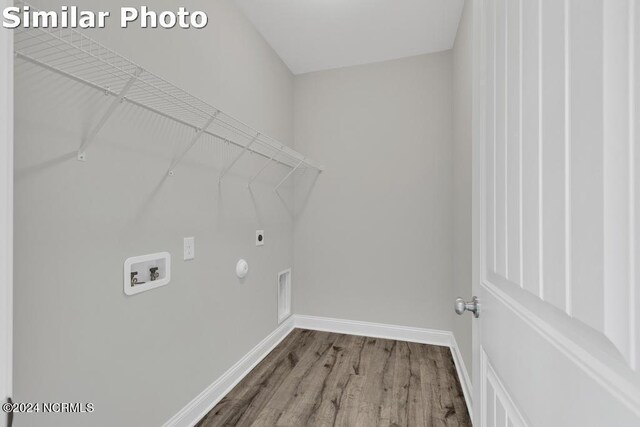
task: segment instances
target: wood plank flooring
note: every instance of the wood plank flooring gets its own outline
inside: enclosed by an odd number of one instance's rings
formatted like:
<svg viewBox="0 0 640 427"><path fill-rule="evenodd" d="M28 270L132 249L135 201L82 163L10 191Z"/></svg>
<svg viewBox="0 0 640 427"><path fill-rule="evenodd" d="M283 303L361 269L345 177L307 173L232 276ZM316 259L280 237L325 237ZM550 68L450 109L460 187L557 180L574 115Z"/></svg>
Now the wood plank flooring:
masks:
<svg viewBox="0 0 640 427"><path fill-rule="evenodd" d="M342 426L348 427L397 426L472 426L449 348L398 341L305 330L295 329L225 397L198 423L196 427L229 426Z"/></svg>

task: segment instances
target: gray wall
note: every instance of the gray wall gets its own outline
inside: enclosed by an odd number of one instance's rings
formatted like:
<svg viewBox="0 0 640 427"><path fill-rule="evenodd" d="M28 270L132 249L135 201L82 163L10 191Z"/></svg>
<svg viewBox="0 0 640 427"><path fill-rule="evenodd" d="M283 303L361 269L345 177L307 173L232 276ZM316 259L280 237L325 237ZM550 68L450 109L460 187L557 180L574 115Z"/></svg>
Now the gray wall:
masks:
<svg viewBox="0 0 640 427"><path fill-rule="evenodd" d="M469 300L472 295L472 249L471 245L472 227L472 67L472 34L473 30L472 1L466 1L453 50L453 84L454 164L454 247L453 286L455 297L459 296ZM454 315L453 331L470 376L472 367L472 315L466 314L462 316Z"/></svg>
<svg viewBox="0 0 640 427"><path fill-rule="evenodd" d="M168 420L276 327L276 273L292 265L292 219L286 203L292 204L292 186L284 190L284 201L275 197L270 187L287 172L282 166L269 169L251 195L246 188L246 180L263 161L253 156L240 163L219 189L217 183L219 168L237 152L207 138L197 145L172 178L166 178L167 166L194 132L125 104L107 125L89 151L87 163L75 161L75 153L83 136L108 105L108 97L19 60L16 70L15 301L15 402L94 402L96 413L82 416L17 416L16 426L157 426ZM293 76L231 1L188 0L180 5L209 12L210 23L204 31L120 30L116 19L107 29L94 31L93 36L171 81L264 131L289 143L293 140ZM167 286L128 298L122 293L122 266L126 257L168 250L173 256L172 282ZM135 1L79 0L78 6L94 10L118 10L120 6L137 6ZM182 262L182 238L195 235L197 260ZM235 261L242 256L250 262L250 275L241 283L234 276ZM266 246L255 248L255 229L266 229ZM153 1L155 10L176 9L176 1ZM34 7L59 7L63 2L34 2Z"/></svg>
<svg viewBox="0 0 640 427"><path fill-rule="evenodd" d="M450 51L386 62L295 76L295 137L297 149L326 165L326 171L315 182L312 177L300 177L297 182L296 213L294 240L294 303L296 313L447 330L451 330L452 317L453 191L452 53Z"/></svg>

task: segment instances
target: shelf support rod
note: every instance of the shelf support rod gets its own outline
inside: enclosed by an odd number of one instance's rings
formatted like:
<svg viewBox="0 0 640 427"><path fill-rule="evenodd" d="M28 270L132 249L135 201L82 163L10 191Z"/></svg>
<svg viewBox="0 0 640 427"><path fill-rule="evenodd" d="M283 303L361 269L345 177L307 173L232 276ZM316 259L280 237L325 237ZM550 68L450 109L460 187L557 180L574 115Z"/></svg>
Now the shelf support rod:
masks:
<svg viewBox="0 0 640 427"><path fill-rule="evenodd" d="M253 182L267 167L271 162L277 160L277 159L283 151L283 147L280 147L278 151L268 159L267 160L258 172L251 177L248 182L247 187L250 188Z"/></svg>
<svg viewBox="0 0 640 427"><path fill-rule="evenodd" d="M175 172L174 170L190 150L194 147L196 143L209 127L213 123L220 112L216 110L215 114L210 117L204 125L204 126L197 130L197 132L191 140L185 149L180 154L172 163L169 168L168 176L174 176Z"/></svg>
<svg viewBox="0 0 640 427"><path fill-rule="evenodd" d="M245 146L244 146L242 151L236 157L221 173L219 177L219 182L221 182L224 177L233 167L240 159L258 139L259 138L261 134L260 133L256 133L256 134L252 140Z"/></svg>
<svg viewBox="0 0 640 427"><path fill-rule="evenodd" d="M93 141L99 132L106 123L111 115L115 112L116 108L121 104L125 96L142 73L144 69L140 68L136 68L134 74L113 101L99 122L91 131L84 140L78 150L77 159L80 161L86 161L86 150Z"/></svg>
<svg viewBox="0 0 640 427"><path fill-rule="evenodd" d="M278 190L291 175L305 162L305 161L304 157L280 182L274 189L275 192L279 191Z"/></svg>

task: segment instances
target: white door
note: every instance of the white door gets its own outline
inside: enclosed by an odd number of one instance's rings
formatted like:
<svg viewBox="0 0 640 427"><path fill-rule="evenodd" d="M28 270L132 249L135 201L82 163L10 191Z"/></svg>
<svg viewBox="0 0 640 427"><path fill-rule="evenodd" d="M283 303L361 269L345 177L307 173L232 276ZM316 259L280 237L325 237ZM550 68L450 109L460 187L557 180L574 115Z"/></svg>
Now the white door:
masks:
<svg viewBox="0 0 640 427"><path fill-rule="evenodd" d="M0 403L6 402L12 391L12 256L13 244L12 235L13 227L12 223L13 201L13 78L13 39L11 31L0 27ZM4 412L0 412L0 427L6 427L8 419ZM10 0L0 0L0 10L10 4Z"/></svg>
<svg viewBox="0 0 640 427"><path fill-rule="evenodd" d="M476 426L640 426L640 288L638 284L640 216L640 169L638 136L640 132L640 0L474 0L474 78L474 290L480 301L480 317L474 320L474 414Z"/></svg>

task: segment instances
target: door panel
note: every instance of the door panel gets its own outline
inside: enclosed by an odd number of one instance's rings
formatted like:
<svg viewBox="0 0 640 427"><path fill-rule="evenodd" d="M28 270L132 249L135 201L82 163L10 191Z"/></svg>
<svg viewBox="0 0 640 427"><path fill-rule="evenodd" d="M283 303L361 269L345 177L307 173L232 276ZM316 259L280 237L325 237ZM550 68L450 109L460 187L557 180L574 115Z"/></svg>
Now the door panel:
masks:
<svg viewBox="0 0 640 427"><path fill-rule="evenodd" d="M485 415L486 421L484 425L494 425L491 421L495 420L495 426L517 426L519 427L527 425L525 421L495 372L484 350L481 350L481 365L482 369L481 374L482 381L480 386L484 389L483 395L486 396L487 402L485 406L487 409Z"/></svg>
<svg viewBox="0 0 640 427"><path fill-rule="evenodd" d="M635 113L637 96L636 74L637 46L637 6L635 1L614 0L605 2L604 9L604 193L604 237L604 271L606 288L604 294L604 332L620 350L633 368L638 366L636 330L637 284L635 276L637 261L634 257L637 236L634 231L637 220L634 213L635 166L637 162L634 156L637 135L635 130L638 119Z"/></svg>
<svg viewBox="0 0 640 427"><path fill-rule="evenodd" d="M542 161L540 221L542 231L539 237L542 250L540 297L559 308L571 311L567 297L571 292L571 284L566 275L566 255L571 251L566 246L566 238L567 228L565 199L567 195L565 182L568 164L565 159L568 142L565 133L565 110L566 106L565 85L565 34L563 1L555 0L539 0L539 18L541 22L541 61L539 65L541 69L540 90L539 96L541 101L541 137L539 141ZM524 17L522 19L535 19L536 15Z"/></svg>
<svg viewBox="0 0 640 427"><path fill-rule="evenodd" d="M506 271L506 277L520 286L522 282L521 273L521 223L520 218L522 214L520 208L521 179L520 175L522 168L520 164L521 137L520 124L521 120L520 93L521 84L520 79L520 18L520 2L506 2L506 20L515 24L507 26L506 37L506 102L507 110L504 122L505 126L506 141L517 141L517 144L505 144L506 152L505 156L506 170L506 239L505 244L507 248Z"/></svg>
<svg viewBox="0 0 640 427"><path fill-rule="evenodd" d="M570 139L575 142L570 145L571 223L576 232L571 233L570 239L571 255L571 279L574 284L571 303L573 316L599 331L603 331L604 319L604 306L602 302L604 276L602 260L604 259L604 227L595 225L604 224L604 200L602 147L603 133L603 39L602 0L574 0L570 3L572 16L570 24L570 53L572 70L589 70L589 72L572 72L569 104L574 107L570 109L569 120L571 124Z"/></svg>
<svg viewBox="0 0 640 427"><path fill-rule="evenodd" d="M608 363L592 361L588 349L597 348L598 340L590 345L569 341L563 331L552 322L553 318L548 322L540 321L538 314L542 312L537 309L528 313L528 300L521 297L522 289L514 295L504 290L512 284L500 285L487 284L482 295L482 326L483 332L481 352L485 353L486 365L481 367L481 376L490 377L489 369L501 384L502 401L512 401L511 419L515 420L521 417L522 425L551 427L556 426L640 426L639 398L637 387L625 377L623 362L612 357L611 367ZM490 423L481 424L476 419L476 426L494 426ZM483 409L490 414L494 408L488 406ZM526 302L523 306L516 305L518 300ZM554 338L548 330L556 330ZM489 380L481 378L480 385Z"/></svg>
<svg viewBox="0 0 640 427"><path fill-rule="evenodd" d="M475 412L481 425L613 425L640 425L639 320L640 291L637 280L639 225L638 189L636 171L640 167L638 149L638 64L640 41L640 6L633 0L475 0L476 68L474 125L475 209L475 292L480 296L482 315L475 323L474 355L482 391Z"/></svg>
<svg viewBox="0 0 640 427"><path fill-rule="evenodd" d="M521 114L522 119L521 150L522 155L521 170L522 184L521 188L522 214L522 240L523 288L535 295L540 293L540 228L539 202L540 190L540 163L539 158L541 151L539 146L540 130L539 115L540 111L539 84L539 26L537 16L539 7L537 1L523 1L521 5L522 17L520 26L522 43L521 58L522 91ZM491 217L488 211L486 217Z"/></svg>

